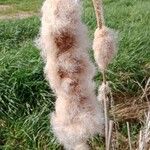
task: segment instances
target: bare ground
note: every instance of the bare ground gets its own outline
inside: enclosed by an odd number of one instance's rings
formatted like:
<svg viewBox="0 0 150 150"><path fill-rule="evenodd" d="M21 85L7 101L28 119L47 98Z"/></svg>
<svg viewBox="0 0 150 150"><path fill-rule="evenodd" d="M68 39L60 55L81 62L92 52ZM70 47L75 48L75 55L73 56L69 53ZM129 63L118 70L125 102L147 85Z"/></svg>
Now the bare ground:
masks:
<svg viewBox="0 0 150 150"><path fill-rule="evenodd" d="M31 12L27 12L19 11L21 12L10 14L4 15L0 15L0 20L11 20L22 19L34 16L38 16L38 14L36 13ZM5 11L9 9L13 9L13 6L11 5L0 5L0 11Z"/></svg>
<svg viewBox="0 0 150 150"><path fill-rule="evenodd" d="M4 10L10 9L14 6L10 5L2 5L1 3L0 8L1 12L2 10L6 11Z"/></svg>
<svg viewBox="0 0 150 150"><path fill-rule="evenodd" d="M8 15L4 15L0 16L0 20L9 20L22 19L34 16L38 16L38 14L34 13L23 12L19 12L19 13Z"/></svg>

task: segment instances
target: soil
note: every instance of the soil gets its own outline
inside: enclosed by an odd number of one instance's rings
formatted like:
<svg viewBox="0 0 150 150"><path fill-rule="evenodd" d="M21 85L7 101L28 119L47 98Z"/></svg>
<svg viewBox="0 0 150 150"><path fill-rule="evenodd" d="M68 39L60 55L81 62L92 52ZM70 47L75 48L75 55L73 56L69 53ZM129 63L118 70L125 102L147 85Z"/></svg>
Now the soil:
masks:
<svg viewBox="0 0 150 150"><path fill-rule="evenodd" d="M0 9L1 11L4 10L4 11L8 9L12 8L12 5L0 5Z"/></svg>
<svg viewBox="0 0 150 150"><path fill-rule="evenodd" d="M20 11L20 12L12 14L2 15L0 15L0 20L12 20L21 19L28 18L34 16L38 16L38 14L36 13L30 12L26 12ZM0 11L6 11L7 9L11 9L14 7L11 5L0 5Z"/></svg>
<svg viewBox="0 0 150 150"><path fill-rule="evenodd" d="M8 15L4 15L0 16L0 20L12 20L21 19L28 18L34 16L38 16L38 14L34 13L23 12L19 12L19 13Z"/></svg>

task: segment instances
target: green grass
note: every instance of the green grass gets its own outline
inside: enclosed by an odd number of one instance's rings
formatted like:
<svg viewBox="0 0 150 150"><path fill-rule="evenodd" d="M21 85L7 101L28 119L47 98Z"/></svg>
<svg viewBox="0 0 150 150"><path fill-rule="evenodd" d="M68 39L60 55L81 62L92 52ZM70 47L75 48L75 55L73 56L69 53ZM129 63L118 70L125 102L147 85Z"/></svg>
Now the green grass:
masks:
<svg viewBox="0 0 150 150"><path fill-rule="evenodd" d="M55 98L43 76L43 64L39 55L39 51L34 45L34 40L38 34L40 25L40 20L36 17L32 17L24 20L6 21L1 21L0 24L0 108L0 149L7 150L57 150L61 149L54 137L51 131L49 118L50 118L49 114L53 111ZM111 82L114 93L126 95L137 96L140 94L141 90L136 82L139 82L143 87L150 74L150 61L149 63L150 55L150 43L149 39L150 35L150 2L147 0L104 0L105 8L105 17L108 26L118 31L119 39L119 46L118 44L119 51L117 57L111 65L108 71L108 78ZM31 0L33 1L21 0L0 0L0 4L11 4L15 6L16 11L37 11L42 1ZM90 38L92 38L94 30L96 25L92 4L90 0L84 0L84 9L83 20L88 26ZM98 72L95 79L98 84L100 79L102 78ZM133 129L133 137L138 132L134 124ZM92 142L96 145L100 145L99 141L97 138ZM126 130L124 126L121 131L126 135ZM102 145L100 149L104 149ZM91 50L90 53L92 55Z"/></svg>
<svg viewBox="0 0 150 150"><path fill-rule="evenodd" d="M36 17L31 19L11 22L2 22L0 25L1 32L0 47L1 51L0 52L1 57L0 58L1 62L0 69L0 84L1 82L0 91L0 96L1 110L0 114L1 118L0 120L1 124L1 128L0 135L2 135L0 142L3 149L30 149L43 148L50 149L55 144L55 140L53 140L52 135L49 128L49 121L48 117L50 112L53 108L53 103L54 97L49 88L47 84L44 80L42 68L42 62L39 56L39 51L33 46L33 41L37 34L39 29L39 21Z"/></svg>

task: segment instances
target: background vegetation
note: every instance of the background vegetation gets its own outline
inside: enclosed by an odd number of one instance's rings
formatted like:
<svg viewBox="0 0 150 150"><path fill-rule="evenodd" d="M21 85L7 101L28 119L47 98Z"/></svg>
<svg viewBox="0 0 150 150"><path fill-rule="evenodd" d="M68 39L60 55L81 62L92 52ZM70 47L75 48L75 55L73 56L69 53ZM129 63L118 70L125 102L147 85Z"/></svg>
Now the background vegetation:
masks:
<svg viewBox="0 0 150 150"><path fill-rule="evenodd" d="M12 16L18 13L29 13L35 15L31 17L22 19L10 19L0 20L0 149L7 150L59 150L61 148L55 139L51 131L49 119L50 115L54 108L54 103L55 99L53 94L43 76L43 63L40 57L38 49L34 45L34 40L38 35L40 24L40 20L38 16L42 2L42 0L0 0L0 16ZM142 91L141 87L144 87L150 75L150 39L149 41L150 33L150 0L104 0L106 22L108 26L118 31L119 39L119 43L118 47L119 51L117 57L111 65L108 71L108 78L111 82L111 86L113 90L115 101L117 104L125 101L129 99L135 99L141 95ZM94 30L96 26L96 22L91 0L84 0L83 3L84 9L83 16L83 20L89 28L89 35L92 39ZM141 125L139 122L132 121L131 134L132 140L135 141ZM92 148L98 150L103 149L103 140L97 137L90 141ZM127 137L126 125L122 122L119 125L119 130L123 137ZM98 84L101 80L101 76L98 72L94 79ZM93 59L91 50L89 50L92 59ZM6 5L11 7L3 9ZM132 102L131 105L135 105Z"/></svg>

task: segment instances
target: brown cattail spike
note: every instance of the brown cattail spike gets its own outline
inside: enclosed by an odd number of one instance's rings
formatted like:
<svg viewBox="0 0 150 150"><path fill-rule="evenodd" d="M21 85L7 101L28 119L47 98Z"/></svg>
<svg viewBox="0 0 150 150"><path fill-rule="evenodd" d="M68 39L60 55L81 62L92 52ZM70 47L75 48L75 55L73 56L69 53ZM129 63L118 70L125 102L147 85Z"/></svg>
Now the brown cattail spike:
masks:
<svg viewBox="0 0 150 150"><path fill-rule="evenodd" d="M97 23L98 28L102 29L100 28L102 28L102 25L103 27L105 23L104 22L103 8L103 5L102 0L92 0L93 2L93 4L95 11Z"/></svg>

